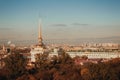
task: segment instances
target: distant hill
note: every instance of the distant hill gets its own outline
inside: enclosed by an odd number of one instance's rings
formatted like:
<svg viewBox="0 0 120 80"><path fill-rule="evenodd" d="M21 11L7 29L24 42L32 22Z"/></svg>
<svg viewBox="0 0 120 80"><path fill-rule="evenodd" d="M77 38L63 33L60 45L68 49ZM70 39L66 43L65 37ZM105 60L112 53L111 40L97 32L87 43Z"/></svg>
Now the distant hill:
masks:
<svg viewBox="0 0 120 80"><path fill-rule="evenodd" d="M87 38L73 39L49 39L45 40L44 38L44 43L47 44L75 44L88 43L119 43L120 45L120 37L119 36L117 37L116 35L115 37L111 37L99 38ZM24 45L22 44L27 45L36 44L37 42L37 40L11 40L11 42L17 45ZM9 40L3 39L5 40L0 40L0 44L2 45L3 44L7 44Z"/></svg>
<svg viewBox="0 0 120 80"><path fill-rule="evenodd" d="M87 38L73 39L56 39L46 40L47 42L52 43L52 42L57 43L63 43L74 44L87 43L92 43L90 42L97 43L120 43L120 37L106 37L104 38Z"/></svg>

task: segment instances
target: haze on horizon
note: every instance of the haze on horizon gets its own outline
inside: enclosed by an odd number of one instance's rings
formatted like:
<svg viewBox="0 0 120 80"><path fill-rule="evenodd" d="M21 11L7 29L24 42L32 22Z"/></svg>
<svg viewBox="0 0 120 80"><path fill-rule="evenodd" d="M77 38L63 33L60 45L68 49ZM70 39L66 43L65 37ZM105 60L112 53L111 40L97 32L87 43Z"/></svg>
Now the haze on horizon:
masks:
<svg viewBox="0 0 120 80"><path fill-rule="evenodd" d="M42 20L42 32L43 38L48 39L71 39L90 38L96 38L113 37L117 36L120 37L120 0L0 0L0 39L22 40L37 39L38 31L38 19L41 18Z"/></svg>

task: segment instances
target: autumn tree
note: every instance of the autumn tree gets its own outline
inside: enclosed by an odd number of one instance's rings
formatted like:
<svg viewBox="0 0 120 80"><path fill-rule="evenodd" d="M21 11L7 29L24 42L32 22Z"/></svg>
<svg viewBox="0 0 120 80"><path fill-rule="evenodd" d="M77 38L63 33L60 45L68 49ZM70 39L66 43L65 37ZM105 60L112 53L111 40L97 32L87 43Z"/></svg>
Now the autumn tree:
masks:
<svg viewBox="0 0 120 80"><path fill-rule="evenodd" d="M115 67L113 67L110 65L106 63L101 63L97 64L93 63L87 63L87 66L86 64L82 70L81 69L81 74L84 80L119 80L119 76L116 74L117 70L116 72Z"/></svg>
<svg viewBox="0 0 120 80"><path fill-rule="evenodd" d="M36 68L40 70L42 70L47 69L48 65L48 54L37 54L36 57L35 68Z"/></svg>
<svg viewBox="0 0 120 80"><path fill-rule="evenodd" d="M55 71L53 75L53 79L56 80L82 80L80 73L79 74L80 69L78 69L75 65L65 64L61 64L60 66L59 64L59 69L55 70Z"/></svg>
<svg viewBox="0 0 120 80"><path fill-rule="evenodd" d="M80 72L83 79L86 80L90 80L91 76L90 72L88 68L84 68L80 70L82 71Z"/></svg>
<svg viewBox="0 0 120 80"><path fill-rule="evenodd" d="M9 75L7 76L12 79L17 77L18 76L23 75L21 74L25 73L26 69L27 61L22 54L18 53L12 53L6 57L4 61L5 61L5 67L8 71Z"/></svg>

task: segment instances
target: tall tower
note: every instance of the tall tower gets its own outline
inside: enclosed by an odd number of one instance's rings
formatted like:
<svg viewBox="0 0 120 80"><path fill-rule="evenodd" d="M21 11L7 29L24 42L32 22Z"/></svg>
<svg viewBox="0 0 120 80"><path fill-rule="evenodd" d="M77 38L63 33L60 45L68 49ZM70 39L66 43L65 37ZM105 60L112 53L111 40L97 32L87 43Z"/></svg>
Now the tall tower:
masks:
<svg viewBox="0 0 120 80"><path fill-rule="evenodd" d="M48 53L48 51L46 47L43 42L42 35L41 24L41 20L39 20L38 33L38 44L36 44L36 45L32 47L30 52L31 54L31 59L30 57L31 61L31 62L35 62L36 60L36 54L41 54Z"/></svg>
<svg viewBox="0 0 120 80"><path fill-rule="evenodd" d="M43 46L43 42L41 41L43 41L42 36L41 24L41 20L39 20L39 24L38 35L38 42L39 46Z"/></svg>

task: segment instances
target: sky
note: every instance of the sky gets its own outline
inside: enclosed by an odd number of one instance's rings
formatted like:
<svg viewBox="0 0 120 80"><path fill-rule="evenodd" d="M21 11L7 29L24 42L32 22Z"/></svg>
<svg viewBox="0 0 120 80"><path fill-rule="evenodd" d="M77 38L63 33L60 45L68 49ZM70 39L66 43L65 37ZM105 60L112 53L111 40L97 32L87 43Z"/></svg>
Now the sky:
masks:
<svg viewBox="0 0 120 80"><path fill-rule="evenodd" d="M44 39L71 39L90 38L96 38L113 37L120 36L120 0L0 0L0 39L21 40L32 40L37 39L38 34L38 30L39 20L40 18L42 21L42 35Z"/></svg>

